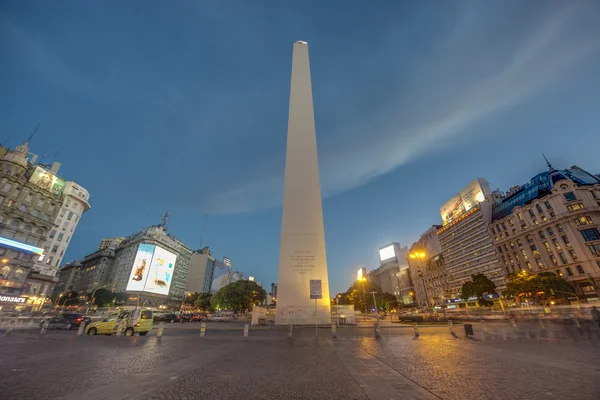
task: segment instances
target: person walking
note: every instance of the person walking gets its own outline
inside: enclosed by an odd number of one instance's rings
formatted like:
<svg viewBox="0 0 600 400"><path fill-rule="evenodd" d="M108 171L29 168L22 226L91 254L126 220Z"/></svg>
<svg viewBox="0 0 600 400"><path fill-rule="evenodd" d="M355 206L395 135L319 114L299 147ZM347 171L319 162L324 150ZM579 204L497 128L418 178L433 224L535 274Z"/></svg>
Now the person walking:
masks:
<svg viewBox="0 0 600 400"><path fill-rule="evenodd" d="M600 328L600 310L598 310L596 306L593 306L591 312L592 320L594 320L598 325Z"/></svg>

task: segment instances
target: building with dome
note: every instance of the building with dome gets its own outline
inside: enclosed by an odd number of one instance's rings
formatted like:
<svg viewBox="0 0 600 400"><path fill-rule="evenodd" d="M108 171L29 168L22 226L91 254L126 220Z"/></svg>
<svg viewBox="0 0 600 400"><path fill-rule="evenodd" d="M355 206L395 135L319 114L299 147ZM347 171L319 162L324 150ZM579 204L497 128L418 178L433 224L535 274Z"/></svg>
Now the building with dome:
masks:
<svg viewBox="0 0 600 400"><path fill-rule="evenodd" d="M548 170L535 176L525 185L512 188L503 199L495 204L492 211L492 221L488 227L489 233L493 241L500 264L505 275L523 270L535 274L542 272L549 272L562 277L572 285L577 297L572 299L577 303L577 298L591 301L599 301L600 289L600 178L576 166L562 170L557 170L548 162Z"/></svg>

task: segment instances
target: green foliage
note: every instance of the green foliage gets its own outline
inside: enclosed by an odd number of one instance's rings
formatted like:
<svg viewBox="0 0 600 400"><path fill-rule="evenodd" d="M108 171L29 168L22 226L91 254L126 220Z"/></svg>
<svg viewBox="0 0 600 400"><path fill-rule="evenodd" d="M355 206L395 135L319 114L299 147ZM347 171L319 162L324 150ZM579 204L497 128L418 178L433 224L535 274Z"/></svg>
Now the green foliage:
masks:
<svg viewBox="0 0 600 400"><path fill-rule="evenodd" d="M109 290L107 289L102 288L95 291L93 299L91 299L93 303L91 304L95 304L102 307L103 306L108 306L112 304L113 300L114 298L115 300L115 294Z"/></svg>
<svg viewBox="0 0 600 400"><path fill-rule="evenodd" d="M74 305L79 303L79 298L78 300L79 295L78 292L72 291L66 293L58 300L58 304L63 305Z"/></svg>
<svg viewBox="0 0 600 400"><path fill-rule="evenodd" d="M126 292L120 292L115 294L115 303L118 305L123 305L127 304L130 294Z"/></svg>
<svg viewBox="0 0 600 400"><path fill-rule="evenodd" d="M510 274L506 290L502 293L506 296L512 298L525 298L532 299L536 304L541 304L552 297L567 297L574 294L571 286L562 278L548 272L535 275L530 274L525 271L520 271L522 272Z"/></svg>
<svg viewBox="0 0 600 400"><path fill-rule="evenodd" d="M211 306L217 309L228 310L239 312L244 312L250 309L254 305L258 305L266 300L266 291L254 282L246 280L241 280L232 283L222 288L213 295L210 300Z"/></svg>
<svg viewBox="0 0 600 400"><path fill-rule="evenodd" d="M205 311L211 309L211 297L212 297L210 293L198 293L198 295L194 301L194 303L193 303L195 307Z"/></svg>
<svg viewBox="0 0 600 400"><path fill-rule="evenodd" d="M354 305L355 309L363 312L367 312L374 307L373 300L373 296L370 292L374 291L377 292L375 296L378 310L388 311L397 307L396 295L388 293L382 293L382 289L376 284L370 281L355 281L350 287L347 292L338 294L338 304L343 305Z"/></svg>
<svg viewBox="0 0 600 400"><path fill-rule="evenodd" d="M472 281L466 282L463 285L461 291L461 296L463 299L467 299L471 297L476 297L479 304L483 306L489 306L493 305L493 301L487 299L483 296L487 294L490 295L495 294L496 285L488 278L483 274L476 274L472 276Z"/></svg>

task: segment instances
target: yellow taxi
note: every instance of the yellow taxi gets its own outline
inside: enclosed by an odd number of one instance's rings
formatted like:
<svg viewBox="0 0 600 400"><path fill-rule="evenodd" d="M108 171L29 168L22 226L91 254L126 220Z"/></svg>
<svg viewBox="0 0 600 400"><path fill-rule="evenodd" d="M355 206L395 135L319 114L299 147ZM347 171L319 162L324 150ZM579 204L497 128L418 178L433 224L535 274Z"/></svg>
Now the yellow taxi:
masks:
<svg viewBox="0 0 600 400"><path fill-rule="evenodd" d="M119 313L112 314L100 321L89 324L86 328L86 335L111 335L119 329L126 336L133 336L136 332L141 336L145 336L151 331L153 323L153 314L152 310L135 310L131 311L123 311Z"/></svg>

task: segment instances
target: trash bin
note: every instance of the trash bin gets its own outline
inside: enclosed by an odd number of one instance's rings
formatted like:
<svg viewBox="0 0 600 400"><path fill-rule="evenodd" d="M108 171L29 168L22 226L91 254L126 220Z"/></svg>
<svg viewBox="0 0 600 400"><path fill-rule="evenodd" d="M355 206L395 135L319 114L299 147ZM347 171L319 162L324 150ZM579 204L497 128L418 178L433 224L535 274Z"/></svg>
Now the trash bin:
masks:
<svg viewBox="0 0 600 400"><path fill-rule="evenodd" d="M465 336L474 336L474 333L472 324L466 324L465 322L464 326Z"/></svg>

